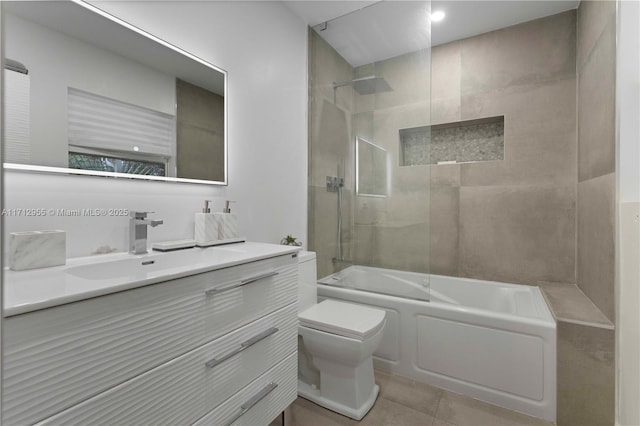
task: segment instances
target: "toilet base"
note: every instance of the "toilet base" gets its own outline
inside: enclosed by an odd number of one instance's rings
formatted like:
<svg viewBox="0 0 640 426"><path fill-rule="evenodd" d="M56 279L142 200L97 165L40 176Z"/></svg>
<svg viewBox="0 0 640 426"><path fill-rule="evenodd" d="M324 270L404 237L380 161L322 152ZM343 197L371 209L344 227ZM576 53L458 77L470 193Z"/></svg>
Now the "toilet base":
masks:
<svg viewBox="0 0 640 426"><path fill-rule="evenodd" d="M298 380L298 395L303 398L315 403L323 407L356 420L361 420L369 411L375 403L379 390L379 386L374 384L370 396L356 409L351 408L336 401L328 399L322 396L320 389L313 387L301 380Z"/></svg>

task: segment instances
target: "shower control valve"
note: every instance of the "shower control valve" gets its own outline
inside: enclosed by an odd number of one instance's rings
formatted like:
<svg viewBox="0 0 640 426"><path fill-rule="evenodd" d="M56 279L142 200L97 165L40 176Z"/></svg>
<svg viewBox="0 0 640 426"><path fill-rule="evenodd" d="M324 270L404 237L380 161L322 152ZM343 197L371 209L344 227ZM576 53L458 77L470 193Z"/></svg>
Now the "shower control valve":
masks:
<svg viewBox="0 0 640 426"><path fill-rule="evenodd" d="M326 188L328 192L337 192L339 188L345 187L344 186L344 178L340 178L333 176L327 176L326 179Z"/></svg>

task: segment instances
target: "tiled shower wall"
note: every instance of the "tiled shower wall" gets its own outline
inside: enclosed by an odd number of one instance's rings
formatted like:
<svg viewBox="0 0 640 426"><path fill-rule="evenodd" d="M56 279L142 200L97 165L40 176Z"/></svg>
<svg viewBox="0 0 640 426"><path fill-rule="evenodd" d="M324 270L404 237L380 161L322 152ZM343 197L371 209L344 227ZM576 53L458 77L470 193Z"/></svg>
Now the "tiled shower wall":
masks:
<svg viewBox="0 0 640 426"><path fill-rule="evenodd" d="M615 199L615 82L616 38L616 1L582 1L578 10L577 33L578 113L578 162L577 259L577 284L581 289L611 321L615 323L614 302Z"/></svg>
<svg viewBox="0 0 640 426"><path fill-rule="evenodd" d="M386 268L419 272L429 272L429 204L430 178L428 166L401 167L400 129L419 127L429 124L430 101L430 49L424 49L375 63L358 67L353 71L356 77L371 75L383 77L393 90L369 95L355 95L353 126L356 135L364 138L386 149L388 154L389 194L383 198L357 196L355 200L354 223L354 253L356 263Z"/></svg>
<svg viewBox="0 0 640 426"><path fill-rule="evenodd" d="M575 283L577 151L576 138L576 11L563 13L435 47L432 52L432 124L504 115L504 160L453 165L431 165L431 201L430 205L431 273L535 285L539 280Z"/></svg>
<svg viewBox="0 0 640 426"><path fill-rule="evenodd" d="M318 276L322 277L334 272L336 265L332 260L337 254L338 193L326 191L326 176L338 176L339 168L344 164L345 185L343 189L343 257L348 260L352 258L351 214L354 188L352 176L354 160L354 148L351 143L351 115L353 108L353 89L348 86L338 88L334 94L333 83L349 81L353 78L353 68L339 54L311 29L309 29L309 90L308 211L308 247L317 253Z"/></svg>
<svg viewBox="0 0 640 426"><path fill-rule="evenodd" d="M325 191L325 176L337 174L338 163L345 159L345 182L343 216L345 258L360 264L534 285L539 281L576 283L576 267L579 287L612 319L613 287L613 112L600 116L596 111L604 104L613 105L612 89L613 67L615 23L613 2L586 2L579 13L584 17L576 26L576 11L571 11L432 48L431 110L428 104L429 80L417 75L428 62L428 55L418 52L354 69L311 30L309 48L315 52L310 62L311 88L309 246L319 252L319 276L333 272L337 240L337 194ZM504 160L451 165L399 167L398 129L427 125L430 113L432 125L504 115ZM386 148L392 157L392 191L388 198L354 197L352 132ZM372 74L385 77L394 91L362 96L347 87L338 88L334 104L332 83ZM576 96L583 104L579 124L576 115ZM579 159L576 128L582 132ZM585 35L576 42L576 28ZM577 84L576 64L582 83Z"/></svg>
<svg viewBox="0 0 640 426"><path fill-rule="evenodd" d="M317 253L318 277L325 276L351 263L422 272L428 272L429 228L429 168L399 167L399 128L426 126L429 122L430 50L422 50L354 69L311 29L309 35L310 114L309 119L309 248ZM389 156L390 191L386 197L354 196L355 184L355 139L356 135L386 149ZM326 191L326 176L337 176L340 164L344 164L345 186L343 192L343 263L332 261L337 252L338 193ZM369 75L383 76L394 90L361 96L349 86L337 87L334 95L333 82L338 83Z"/></svg>
<svg viewBox="0 0 640 426"><path fill-rule="evenodd" d="M345 258L360 264L534 285L538 280L575 283L577 154L576 137L576 11L571 11L436 47L430 52L416 52L354 69L312 31L310 35L310 130L309 247L317 251L319 277L335 271L331 259L336 252L337 194L325 192L326 175L335 175L339 159L345 158L346 184L344 195ZM400 167L399 129L504 115L504 160L462 164ZM391 193L387 198L354 197L352 130L358 135L387 149L391 158ZM373 74L384 77L394 91L361 96L348 87L338 88L334 104L332 83Z"/></svg>
<svg viewBox="0 0 640 426"><path fill-rule="evenodd" d="M576 66L578 79L577 90L578 163L577 178L577 286L611 322L609 327L584 321L579 324L558 323L558 402L557 425L562 426L595 426L614 423L615 419L615 300L615 205L616 201L615 138L615 77L616 55L616 1L582 1L577 11L577 51Z"/></svg>

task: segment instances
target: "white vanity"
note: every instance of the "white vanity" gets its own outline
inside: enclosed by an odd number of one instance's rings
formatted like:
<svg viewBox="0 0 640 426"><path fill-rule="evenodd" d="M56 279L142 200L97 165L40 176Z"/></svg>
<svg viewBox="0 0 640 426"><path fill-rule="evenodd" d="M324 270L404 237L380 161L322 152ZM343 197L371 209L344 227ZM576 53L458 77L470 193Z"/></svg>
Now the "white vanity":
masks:
<svg viewBox="0 0 640 426"><path fill-rule="evenodd" d="M136 256L121 254L71 260L64 266L21 272L5 271L3 405L2 424L162 425L214 425L267 424L295 400L297 392L297 248L257 243L246 243L227 246Z"/></svg>

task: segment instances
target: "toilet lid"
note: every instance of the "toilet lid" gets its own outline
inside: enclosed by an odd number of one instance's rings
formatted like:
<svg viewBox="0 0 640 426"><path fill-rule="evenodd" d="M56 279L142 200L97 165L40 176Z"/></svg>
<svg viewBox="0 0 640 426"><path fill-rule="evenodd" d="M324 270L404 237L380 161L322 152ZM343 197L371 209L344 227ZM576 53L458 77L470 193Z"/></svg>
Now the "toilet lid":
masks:
<svg viewBox="0 0 640 426"><path fill-rule="evenodd" d="M348 303L331 300L326 300L309 308L299 314L300 325L311 328L346 337L361 340L365 339L376 333L384 324L384 320L386 312L384 310Z"/></svg>

